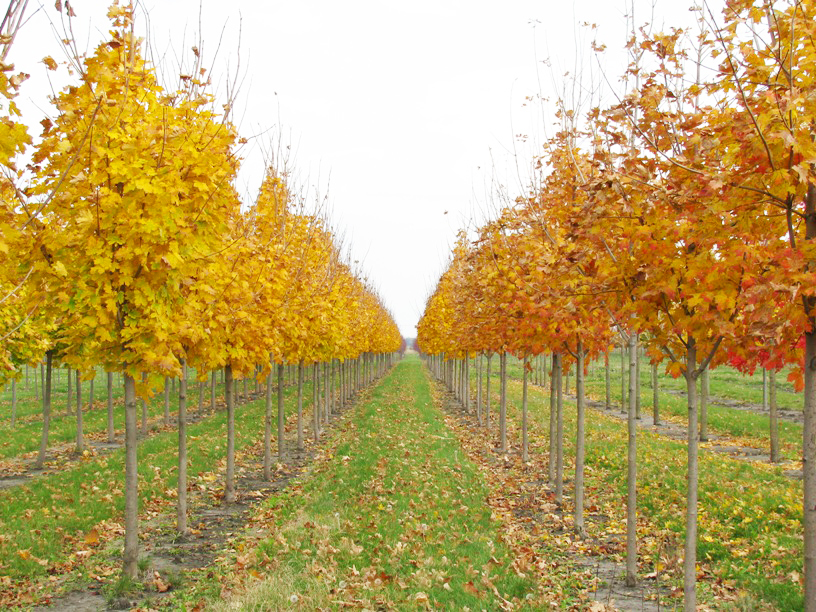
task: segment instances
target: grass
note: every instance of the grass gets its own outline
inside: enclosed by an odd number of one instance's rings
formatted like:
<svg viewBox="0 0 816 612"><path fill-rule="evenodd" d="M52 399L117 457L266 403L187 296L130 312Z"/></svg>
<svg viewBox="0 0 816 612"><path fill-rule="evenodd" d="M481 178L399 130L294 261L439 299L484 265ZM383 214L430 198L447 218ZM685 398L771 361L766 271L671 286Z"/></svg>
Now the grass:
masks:
<svg viewBox="0 0 816 612"><path fill-rule="evenodd" d="M124 507L124 449L120 449L106 456L85 458L72 468L35 479L24 485L0 491L0 574L22 581L44 575L76 560L76 551L89 548L85 543L86 535L104 521L120 520ZM177 482L177 432L165 431L142 441L139 446L139 487L140 507L143 512L149 501L172 500ZM188 425L188 472L191 482L195 477L213 471L226 454L226 411L214 414L197 423ZM235 447L237 453L263 437L264 398L236 407L235 416L236 424ZM288 413L294 410L293 388L286 391ZM304 387L304 406L311 406L311 385Z"/></svg>
<svg viewBox="0 0 816 612"><path fill-rule="evenodd" d="M11 396L10 389L0 396L0 416L0 459L8 459L36 451L39 447L42 432L41 403L35 396L32 377L28 391L18 380L18 405L17 409L18 421L13 429L10 424ZM52 392L52 406L49 430L49 448L74 441L76 437L76 403L75 386L72 392L72 411L69 415L66 410L67 392L67 378L64 371L60 371L60 378L55 377ZM107 431L107 391L105 374L100 369L97 373L93 409L88 408L89 392L89 381L82 381L83 418L83 432L87 436ZM122 409L123 386L115 380L113 388L114 406L114 429L120 433L124 427L124 413ZM148 403L148 419L153 422L164 414L163 391L160 390ZM197 384L191 376L188 386L188 411L195 411L198 400ZM170 414L177 412L178 394L170 392ZM205 386L204 406L209 407L210 383ZM223 384L218 384L216 392L223 395ZM139 408L139 418L141 424L141 408Z"/></svg>
<svg viewBox="0 0 816 612"><path fill-rule="evenodd" d="M376 387L354 413L345 430L334 442L329 459L322 461L302 484L270 498L252 524L261 525L271 534L255 548L250 560L239 553L226 559L222 569L227 585L248 575L255 576L232 600L223 604L211 602L217 609L253 609L257 604L266 609L326 609L345 605L373 609L411 609L428 607L453 610L500 609L503 599L530 607L540 603L534 579L513 570L514 558L483 500L488 492L476 466L467 460L432 399L429 384L417 358L406 358ZM210 586L215 600L221 591ZM205 591L186 594L193 599Z"/></svg>

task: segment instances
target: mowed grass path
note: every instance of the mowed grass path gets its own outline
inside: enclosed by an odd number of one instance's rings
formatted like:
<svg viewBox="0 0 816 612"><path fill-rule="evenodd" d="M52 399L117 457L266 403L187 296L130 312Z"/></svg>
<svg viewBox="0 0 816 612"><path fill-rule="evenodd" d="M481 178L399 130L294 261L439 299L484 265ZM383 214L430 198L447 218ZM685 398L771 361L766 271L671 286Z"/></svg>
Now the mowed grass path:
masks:
<svg viewBox="0 0 816 612"><path fill-rule="evenodd" d="M514 608L542 609L534 577L515 570L513 553L505 546L485 500L488 490L476 466L468 461L432 400L429 382L418 358L408 356L363 399L333 443L326 459L318 461L303 483L267 500L254 521L270 533L257 544L252 561L238 553L224 562L219 585L234 589L237 582L248 581L228 603L212 603L230 609L333 609L339 606L373 609L402 609L499 610L514 601ZM202 584L198 593L186 592L187 602L203 595L208 588ZM219 587L210 593L223 593Z"/></svg>

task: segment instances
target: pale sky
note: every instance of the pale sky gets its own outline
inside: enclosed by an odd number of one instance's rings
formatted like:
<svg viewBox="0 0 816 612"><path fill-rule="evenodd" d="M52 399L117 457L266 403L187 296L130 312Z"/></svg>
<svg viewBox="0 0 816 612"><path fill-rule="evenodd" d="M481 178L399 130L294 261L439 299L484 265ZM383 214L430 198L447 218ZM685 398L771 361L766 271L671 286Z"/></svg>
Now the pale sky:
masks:
<svg viewBox="0 0 816 612"><path fill-rule="evenodd" d="M221 40L212 76L221 83L235 73L239 56L242 80L237 115L243 137L270 131L245 150L240 191L254 198L264 167L260 144L268 145L270 133L281 133L292 148L295 174L313 193L328 194L333 224L341 232L394 316L404 336L413 337L427 297L444 266L458 229L481 222L499 202L489 185L498 183L512 198L521 193L533 155L539 154L545 132L552 133L553 108L527 97L556 98L565 81L564 72L575 72L576 53L583 58L583 84L603 89L605 99L612 100L625 62L625 11L630 2L593 0L483 2L476 0L350 1L146 0L140 6L149 16L155 55L166 54L168 68L196 42L200 7L205 59L211 63ZM59 22L52 0L48 0L24 27L8 59L33 76L23 86L19 100L26 121L35 126L50 109L45 97L49 90L43 56L65 59L48 20ZM81 47L91 51L109 27L105 15L109 1L77 0L71 3L77 15L74 26ZM688 26L692 21L688 0L658 0L653 20L650 1L635 0L635 22ZM593 38L607 45L607 51L598 59L588 49ZM580 25L585 21L599 25L595 35ZM52 76L54 83L67 83L64 71ZM29 14L37 10L38 2L30 1ZM145 18L136 28L145 31Z"/></svg>

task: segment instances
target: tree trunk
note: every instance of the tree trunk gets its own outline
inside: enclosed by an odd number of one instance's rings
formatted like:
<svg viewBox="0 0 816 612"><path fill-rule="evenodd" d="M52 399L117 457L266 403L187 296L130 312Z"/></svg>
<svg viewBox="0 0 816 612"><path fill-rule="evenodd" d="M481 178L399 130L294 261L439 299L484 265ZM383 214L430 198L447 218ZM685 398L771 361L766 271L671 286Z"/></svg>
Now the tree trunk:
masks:
<svg viewBox="0 0 816 612"><path fill-rule="evenodd" d="M584 487L585 441L584 361L585 357L582 343L579 339L577 344L576 379L576 405L577 409L576 432L575 476L574 487L574 495L575 499L574 510L574 530L581 537L585 536L584 517Z"/></svg>
<svg viewBox="0 0 816 612"><path fill-rule="evenodd" d="M558 385L556 368L557 362L557 355L554 353L551 360L550 383L550 396L549 433L548 479L548 481L551 485L555 484L556 447L557 427L557 385Z"/></svg>
<svg viewBox="0 0 816 612"><path fill-rule="evenodd" d="M330 400L329 395L330 391L329 382L329 365L328 361L323 363L323 406L324 424L328 427L329 419L329 404Z"/></svg>
<svg viewBox="0 0 816 612"><path fill-rule="evenodd" d="M762 406L763 412L769 411L769 399L767 369L763 368L762 371Z"/></svg>
<svg viewBox="0 0 816 612"><path fill-rule="evenodd" d="M216 390L217 370L213 370L211 374L210 395L210 410L214 413L216 409Z"/></svg>
<svg viewBox="0 0 816 612"><path fill-rule="evenodd" d="M651 376L653 395L653 424L656 426L660 425L659 396L658 366L656 363L651 365Z"/></svg>
<svg viewBox="0 0 816 612"><path fill-rule="evenodd" d="M281 464L284 460L284 439L285 415L284 392L284 377L285 373L283 364L278 364L278 373L277 418L277 434L278 460Z"/></svg>
<svg viewBox="0 0 816 612"><path fill-rule="evenodd" d="M264 476L264 480L268 482L271 481L271 476L272 472L271 468L272 462L271 444L272 426L272 401L273 371L272 366L270 366L270 370L267 376L266 384L265 407L264 430L264 466L263 470Z"/></svg>
<svg viewBox="0 0 816 612"><path fill-rule="evenodd" d="M695 340L691 338L687 343L686 364L686 370L685 374L688 400L688 455L686 533L684 567L684 608L686 612L694 612L696 608L696 571L698 496L698 417L697 390L695 373L697 361Z"/></svg>
<svg viewBox="0 0 816 612"><path fill-rule="evenodd" d="M177 495L177 532L184 535L187 531L187 457L186 434L187 399L187 367L185 359L181 359L182 375L179 385L178 408L178 472Z"/></svg>
<svg viewBox="0 0 816 612"><path fill-rule="evenodd" d="M313 421L313 437L315 442L319 441L320 420L319 415L320 414L319 407L319 365L316 361L313 365L313 374L312 378L313 386L313 399L312 403Z"/></svg>
<svg viewBox="0 0 816 612"><path fill-rule="evenodd" d="M709 398L709 368L707 367L702 373L700 377L700 385L701 391L699 399L699 441L708 441L709 439L708 432L707 409Z"/></svg>
<svg viewBox="0 0 816 612"><path fill-rule="evenodd" d="M557 389L556 432L556 473L555 477L556 487L556 501L560 507L563 502L563 475L564 471L563 440L563 396L564 387L562 377L562 358L559 353L557 356Z"/></svg>
<svg viewBox="0 0 816 612"><path fill-rule="evenodd" d="M522 461L526 463L529 459L528 448L527 411L528 407L528 371L527 367L528 363L528 359L526 356L523 361L523 382L522 405Z"/></svg>
<svg viewBox="0 0 816 612"><path fill-rule="evenodd" d="M640 356L639 334L635 334L636 347L635 354L635 395L636 417L637 421L642 419L641 411L641 389Z"/></svg>
<svg viewBox="0 0 816 612"><path fill-rule="evenodd" d="M605 367L605 407L608 411L611 409L611 386L610 365L609 354L607 350L604 355Z"/></svg>
<svg viewBox="0 0 816 612"><path fill-rule="evenodd" d="M39 403L40 399L40 383L38 383L38 368L40 372L40 381L42 377L42 364L40 361L39 369L36 365L33 368L33 379L35 394L35 402Z"/></svg>
<svg viewBox="0 0 816 612"><path fill-rule="evenodd" d="M42 396L43 423L42 428L42 432L38 456L35 464L35 468L40 469L43 467L48 444L48 440L50 425L51 403L51 383L53 356L53 351L49 350L46 354L45 374L42 378L44 386Z"/></svg>
<svg viewBox="0 0 816 612"><path fill-rule="evenodd" d="M626 569L625 584L630 587L634 587L637 582L637 455L636 451L637 435L637 425L636 420L637 412L636 397L637 375L637 336L633 333L629 334L629 382L630 388L627 421L627 526Z"/></svg>
<svg viewBox="0 0 816 612"><path fill-rule="evenodd" d="M804 520L804 564L805 580L804 595L806 612L816 612L816 329L811 316L812 331L805 333L805 376L803 442L803 498ZM816 192L812 184L808 190ZM812 198L816 201L816 195Z"/></svg>
<svg viewBox="0 0 816 612"><path fill-rule="evenodd" d="M13 429L16 425L17 399L16 379L12 379L11 384L12 399L11 412L11 426Z"/></svg>
<svg viewBox="0 0 816 612"><path fill-rule="evenodd" d="M71 372L70 366L67 370L67 391L66 412L66 416L69 416L71 414L73 405L73 392Z"/></svg>
<svg viewBox="0 0 816 612"><path fill-rule="evenodd" d="M75 370L76 388L76 449L77 453L81 453L85 450L83 427L83 412L81 390L80 370Z"/></svg>
<svg viewBox="0 0 816 612"><path fill-rule="evenodd" d="M476 403L477 415L477 421L479 425L483 425L482 408L482 355L480 352L477 359L477 378L478 382L477 387L477 399Z"/></svg>
<svg viewBox="0 0 816 612"><path fill-rule="evenodd" d="M506 359L507 353L503 351L500 356L500 442L500 451L505 454L508 450L507 439L506 412L506 384L507 380L506 363Z"/></svg>
<svg viewBox="0 0 816 612"><path fill-rule="evenodd" d="M205 382L198 380L198 402L197 411L200 415L203 411L204 393Z"/></svg>
<svg viewBox="0 0 816 612"><path fill-rule="evenodd" d="M89 407L89 411L93 410L94 400L94 390L95 392L94 383L95 379L91 379L89 383L89 401L88 403Z"/></svg>
<svg viewBox="0 0 816 612"><path fill-rule="evenodd" d="M107 439L109 444L114 444L114 420L113 397L113 372L107 372L106 374L107 382Z"/></svg>
<svg viewBox="0 0 816 612"><path fill-rule="evenodd" d="M488 353L487 359L486 378L485 412L485 426L489 429L491 424L490 419L490 397L491 375L491 368L492 354Z"/></svg>
<svg viewBox="0 0 816 612"><path fill-rule="evenodd" d="M170 420L169 404L170 402L170 377L165 377L164 382L164 425L168 427Z"/></svg>
<svg viewBox="0 0 816 612"><path fill-rule="evenodd" d="M627 355L625 345L622 340L621 345L621 400L620 407L622 413L627 413L626 388L627 390L626 363L626 357Z"/></svg>
<svg viewBox="0 0 816 612"><path fill-rule="evenodd" d="M304 370L303 363L301 360L297 367L298 400L297 407L297 447L298 451L303 451L304 447L303 424L302 414L303 412L303 396Z"/></svg>
<svg viewBox="0 0 816 612"><path fill-rule="evenodd" d="M770 442L770 461L777 464L780 460L779 445L777 400L776 391L776 370L769 370L769 398Z"/></svg>
<svg viewBox="0 0 816 612"><path fill-rule="evenodd" d="M135 381L129 374L125 373L124 380L125 405L125 537L123 559L123 575L132 579L136 578L138 570L137 564L138 560L138 483L137 460L137 402L135 392Z"/></svg>
<svg viewBox="0 0 816 612"><path fill-rule="evenodd" d="M224 370L224 375L225 393L227 413L227 458L225 488L225 502L230 503L234 502L236 498L234 478L235 462L235 443L234 436L235 432L234 403L234 383L231 365L227 364Z"/></svg>

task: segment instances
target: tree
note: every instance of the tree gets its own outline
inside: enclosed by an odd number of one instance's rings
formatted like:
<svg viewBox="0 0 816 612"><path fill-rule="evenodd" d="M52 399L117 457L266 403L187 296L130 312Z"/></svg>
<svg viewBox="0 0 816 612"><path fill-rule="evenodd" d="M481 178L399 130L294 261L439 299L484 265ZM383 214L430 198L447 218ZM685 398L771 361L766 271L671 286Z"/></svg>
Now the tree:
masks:
<svg viewBox="0 0 816 612"><path fill-rule="evenodd" d="M133 6L112 6L108 13L113 25L109 40L99 45L92 56L83 61L79 84L70 86L55 99L59 115L54 123L45 121L43 139L33 159L37 180L31 196L43 198L36 215L44 224L34 246L35 301L48 297L64 321L58 340L67 346L67 359L86 369L101 363L106 370L124 372L126 431L125 541L124 574L135 577L138 549L137 528L136 397L148 395L151 381L141 382L141 373L158 377L180 375L178 324L184 298L183 288L200 273L203 258L223 236L223 214L234 202L220 196L234 166L218 161L218 147L202 149L216 135L198 131L200 124L187 125L189 108L197 108L206 100L188 101L191 106L175 108L156 82L152 68L141 58L141 41L134 35ZM232 129L224 129L218 137L229 142L235 137Z"/></svg>

